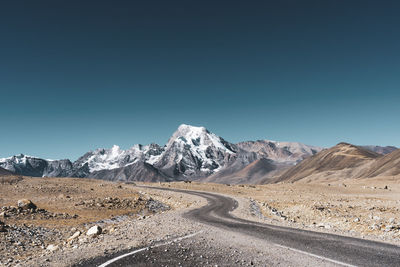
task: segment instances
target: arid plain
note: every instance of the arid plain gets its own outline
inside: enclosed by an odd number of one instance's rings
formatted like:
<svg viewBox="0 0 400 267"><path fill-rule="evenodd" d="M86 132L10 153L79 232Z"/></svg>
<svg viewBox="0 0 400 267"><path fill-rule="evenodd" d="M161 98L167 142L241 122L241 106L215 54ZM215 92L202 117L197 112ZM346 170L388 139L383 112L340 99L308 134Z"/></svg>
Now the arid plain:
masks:
<svg viewBox="0 0 400 267"><path fill-rule="evenodd" d="M27 266L25 264L51 266L71 266L87 259L96 257L104 253L148 245L157 240L165 240L195 232L199 229L197 223L179 222L181 213L206 204L204 199L187 194L158 190L140 186L159 187L211 192L231 196L239 202L239 208L232 212L237 217L265 223L386 242L400 245L400 180L398 176L361 179L340 179L315 183L305 182L294 182L263 185L235 185L189 182L157 183L119 183L90 179L64 178L37 178L14 176L1 177L0 197L1 217L2 224L0 262L6 266ZM101 226L101 232L89 236L88 231L92 226ZM31 201L35 207L23 208L23 199Z"/></svg>

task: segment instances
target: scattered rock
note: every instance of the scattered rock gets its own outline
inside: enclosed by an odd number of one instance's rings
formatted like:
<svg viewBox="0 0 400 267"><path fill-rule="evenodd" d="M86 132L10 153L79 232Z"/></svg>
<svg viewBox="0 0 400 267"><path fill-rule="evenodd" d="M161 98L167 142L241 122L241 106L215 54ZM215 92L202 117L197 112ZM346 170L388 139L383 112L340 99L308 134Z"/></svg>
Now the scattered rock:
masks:
<svg viewBox="0 0 400 267"><path fill-rule="evenodd" d="M360 222L360 219L358 218L356 218L352 221L355 222Z"/></svg>
<svg viewBox="0 0 400 267"><path fill-rule="evenodd" d="M92 227L87 231L86 235L91 236L96 236L102 233L102 228L100 226L96 225Z"/></svg>
<svg viewBox="0 0 400 267"><path fill-rule="evenodd" d="M111 227L108 231L110 234L116 231L116 229L113 225L113 227Z"/></svg>
<svg viewBox="0 0 400 267"><path fill-rule="evenodd" d="M146 201L143 199L139 197L138 199L122 199L115 197L116 198L110 197L106 197L102 199L100 198L83 201L81 201L75 204L75 206L83 206L86 208L93 208L93 207L101 209L134 209L142 207L146 205Z"/></svg>
<svg viewBox="0 0 400 267"><path fill-rule="evenodd" d="M66 213L55 213L49 212L43 209L38 209L35 204L30 205L28 202L26 202L28 206L36 208L32 208L20 207L24 205L23 202L19 202L21 206L17 207L11 206L7 206L1 207L2 213L3 214L4 212L4 217L11 217L19 219L51 219L55 218L70 219L75 219L79 216L77 215L70 215Z"/></svg>
<svg viewBox="0 0 400 267"><path fill-rule="evenodd" d="M59 247L60 246L51 244L49 245L48 245L46 249L50 251L55 251L59 249Z"/></svg>
<svg viewBox="0 0 400 267"><path fill-rule="evenodd" d="M147 201L146 206L148 209L150 211L154 213L162 211L166 211L170 209L171 208L167 205L159 201L155 200L151 198Z"/></svg>
<svg viewBox="0 0 400 267"><path fill-rule="evenodd" d="M6 228L4 222L0 221L0 232L6 232Z"/></svg>
<svg viewBox="0 0 400 267"><path fill-rule="evenodd" d="M77 238L81 235L81 232L80 231L76 231L72 236L67 239L67 242L70 242Z"/></svg>
<svg viewBox="0 0 400 267"><path fill-rule="evenodd" d="M316 223L316 227L328 229L332 228L331 227L331 225L322 223L318 223L317 225Z"/></svg>
<svg viewBox="0 0 400 267"><path fill-rule="evenodd" d="M383 229L387 232L388 231L390 231L396 228L392 225L386 225L385 229Z"/></svg>
<svg viewBox="0 0 400 267"><path fill-rule="evenodd" d="M25 199L20 199L22 200L18 200L17 205L24 210L30 210L28 209L36 210L37 208L37 207L31 200Z"/></svg>

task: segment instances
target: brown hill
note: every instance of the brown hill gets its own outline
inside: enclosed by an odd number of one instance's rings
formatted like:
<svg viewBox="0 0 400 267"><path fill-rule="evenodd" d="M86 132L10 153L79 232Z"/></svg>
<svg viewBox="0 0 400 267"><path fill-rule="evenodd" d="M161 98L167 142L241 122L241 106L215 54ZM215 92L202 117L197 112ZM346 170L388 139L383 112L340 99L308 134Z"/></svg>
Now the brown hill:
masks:
<svg viewBox="0 0 400 267"><path fill-rule="evenodd" d="M366 167L360 174L359 176L361 177L365 177L388 176L392 176L399 175L400 173L400 149L398 149L386 155L377 159L371 164Z"/></svg>
<svg viewBox="0 0 400 267"><path fill-rule="evenodd" d="M12 175L15 173L12 173L12 172L0 167L0 175Z"/></svg>
<svg viewBox="0 0 400 267"><path fill-rule="evenodd" d="M324 150L292 167L276 179L276 182L285 181L289 181L293 182L302 179L311 175L315 176L322 173L327 173L331 172L336 173L341 170L350 169L350 173L347 173L346 177L352 177L351 171L358 167L371 162L376 159L383 156L382 155L366 149L346 143L339 143L339 144L331 148Z"/></svg>

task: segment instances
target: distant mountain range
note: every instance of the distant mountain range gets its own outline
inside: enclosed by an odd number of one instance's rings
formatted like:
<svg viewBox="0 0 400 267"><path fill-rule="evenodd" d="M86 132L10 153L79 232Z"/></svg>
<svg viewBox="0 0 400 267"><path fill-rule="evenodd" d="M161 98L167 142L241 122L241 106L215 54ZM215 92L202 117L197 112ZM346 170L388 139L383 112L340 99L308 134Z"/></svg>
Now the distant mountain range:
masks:
<svg viewBox="0 0 400 267"><path fill-rule="evenodd" d="M241 170L250 164L257 161L268 162L272 167L262 173L266 174L273 170L291 166L322 150L322 148L297 143L266 141L252 141L235 144L231 143L201 127L197 127L183 124L172 135L165 146L154 144L146 145L134 145L131 149L123 150L116 145L109 149L99 149L88 152L73 162L67 159L59 160L47 160L21 154L7 158L0 159L0 167L21 175L41 177L89 177L110 180L160 181L189 180L203 179L218 173L231 173Z"/></svg>
<svg viewBox="0 0 400 267"><path fill-rule="evenodd" d="M396 150L396 147L384 147L374 146L354 147L363 151L359 156L352 157L350 161L345 158L342 163L336 156L333 163L329 163L330 159L326 158L321 162L314 158L320 155L330 154L329 150L294 142L280 142L264 140L242 142L235 144L231 143L201 127L197 127L183 124L172 135L164 147L157 144L144 145L135 145L129 149L123 150L116 145L109 149L98 149L88 152L73 162L67 159L59 160L47 160L21 154L7 158L0 159L0 167L19 175L42 177L84 177L118 181L165 181L196 180L206 182L229 183L265 183L288 180L297 180L306 174L310 173L309 165L321 164L320 171L331 169L344 168L348 165L356 164L360 158L379 158L383 154L387 154ZM309 164L305 168L303 164Z"/></svg>

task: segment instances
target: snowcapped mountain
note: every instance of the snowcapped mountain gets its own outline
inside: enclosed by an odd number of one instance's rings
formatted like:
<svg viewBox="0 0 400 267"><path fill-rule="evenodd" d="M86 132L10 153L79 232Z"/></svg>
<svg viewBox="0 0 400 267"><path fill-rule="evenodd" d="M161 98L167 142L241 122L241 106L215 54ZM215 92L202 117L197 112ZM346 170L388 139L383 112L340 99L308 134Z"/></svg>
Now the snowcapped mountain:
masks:
<svg viewBox="0 0 400 267"><path fill-rule="evenodd" d="M46 160L30 156L21 154L7 158L0 159L0 167L1 167L15 173L28 176L43 177L61 177L70 176L73 172L73 168L72 164L68 159L62 160Z"/></svg>
<svg viewBox="0 0 400 267"><path fill-rule="evenodd" d="M157 158L149 162L168 176L182 178L195 178L209 175L218 171L230 161L236 153L236 147L215 134L211 133L203 127L196 127L182 124L172 136L169 140L162 154Z"/></svg>
<svg viewBox="0 0 400 267"><path fill-rule="evenodd" d="M87 164L89 172L114 169L126 166L135 162L142 159L144 155L143 149L141 145L136 145L129 149L125 150L120 149L120 146L115 145L110 149L98 149L94 151L90 151L78 159L74 164L74 168L81 168Z"/></svg>
<svg viewBox="0 0 400 267"><path fill-rule="evenodd" d="M163 151L163 148L156 144L151 144L147 146L135 145L129 149L125 150L120 149L120 147L115 145L110 149L98 149L87 153L74 162L73 164L75 172L74 177L89 177L103 179L108 178L110 180L140 180L145 178L138 177L139 173L143 176L147 175L152 177L152 180L157 180L158 175L163 178L164 176L156 171L153 173L154 169L149 162L156 161Z"/></svg>
<svg viewBox="0 0 400 267"><path fill-rule="evenodd" d="M260 160L261 164L254 164L258 169L268 165L268 170L257 170L257 173L265 173L290 164L292 165L318 152L321 148L295 143L267 141L251 141L234 144L228 142L203 127L199 127L181 124L163 148L155 143L146 146L137 145L125 150L115 145L109 149L98 149L86 153L74 162L67 160L46 160L23 155L19 155L4 159L0 159L0 166L15 173L28 176L81 177L88 177L111 180L161 181L180 180L193 180L212 176L217 183L223 177L231 176L240 171L253 162ZM243 173L254 171L246 169Z"/></svg>

